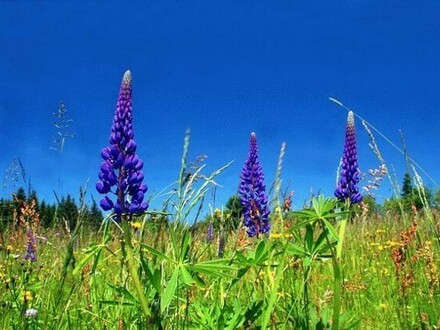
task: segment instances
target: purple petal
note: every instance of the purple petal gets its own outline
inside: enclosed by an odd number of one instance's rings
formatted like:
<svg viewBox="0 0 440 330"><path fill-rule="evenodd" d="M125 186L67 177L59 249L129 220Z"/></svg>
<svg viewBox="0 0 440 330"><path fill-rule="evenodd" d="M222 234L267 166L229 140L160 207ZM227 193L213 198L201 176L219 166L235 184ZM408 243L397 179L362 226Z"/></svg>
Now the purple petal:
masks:
<svg viewBox="0 0 440 330"><path fill-rule="evenodd" d="M113 207L113 203L110 199L109 197L105 196L105 198L104 198L100 201L100 205L101 207L104 211L108 211L112 209Z"/></svg>

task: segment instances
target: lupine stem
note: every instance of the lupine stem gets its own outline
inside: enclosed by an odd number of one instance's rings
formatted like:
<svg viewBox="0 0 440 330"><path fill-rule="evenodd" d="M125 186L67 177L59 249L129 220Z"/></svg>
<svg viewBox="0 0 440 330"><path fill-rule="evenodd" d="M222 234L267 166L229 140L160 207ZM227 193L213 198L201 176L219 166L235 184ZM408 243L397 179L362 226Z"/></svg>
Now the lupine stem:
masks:
<svg viewBox="0 0 440 330"><path fill-rule="evenodd" d="M341 288L342 280L340 263L340 259L336 257L333 257L333 262L332 260L333 268L334 286L333 291L334 289L333 302L333 312L332 325L332 329L337 330L339 327L339 320L341 305Z"/></svg>
<svg viewBox="0 0 440 330"><path fill-rule="evenodd" d="M278 294L278 289L280 285L281 281L283 277L284 264L285 260L285 254L287 246L287 240L283 248L282 253L280 257L280 261L277 267L275 276L275 280L273 284L272 289L270 293L268 305L263 314L262 318L261 329L266 329L269 323L270 317L272 313Z"/></svg>
<svg viewBox="0 0 440 330"><path fill-rule="evenodd" d="M122 247L125 252L125 261L130 275L137 293L139 302L142 308L144 314L147 320L148 320L151 315L151 311L149 307L145 296L143 290L134 261L134 257L133 248L131 240L131 234L128 220L123 218L122 223L122 227L124 234L124 238L122 242L123 246Z"/></svg>
<svg viewBox="0 0 440 330"><path fill-rule="evenodd" d="M344 201L347 209L350 211L352 205L362 202L362 196L357 185L359 182L359 170L358 168L355 129L354 120L354 113L349 110L347 121L344 152L342 158L341 170L335 194L339 201ZM343 219L341 220L336 251L333 250L334 295L333 318L333 329L339 329L339 322L341 298L342 272L341 268L342 262L342 250L347 222L350 217L350 212L348 215L344 215Z"/></svg>
<svg viewBox="0 0 440 330"><path fill-rule="evenodd" d="M336 250L336 257L337 259L341 259L342 255L342 250L345 233L346 232L347 218L345 217L341 220L340 224L338 237L339 237Z"/></svg>
<svg viewBox="0 0 440 330"><path fill-rule="evenodd" d="M336 248L336 255L333 256L333 260L332 262L333 266L334 288L333 316L333 320L332 325L333 329L339 329L339 320L341 305L341 299L342 291L341 287L342 283L342 273L341 269L342 257L342 250L344 238L345 235L347 222L350 217L350 212L348 214L344 215L340 225L338 237L338 242ZM350 210L350 202L348 199L346 202L346 207Z"/></svg>

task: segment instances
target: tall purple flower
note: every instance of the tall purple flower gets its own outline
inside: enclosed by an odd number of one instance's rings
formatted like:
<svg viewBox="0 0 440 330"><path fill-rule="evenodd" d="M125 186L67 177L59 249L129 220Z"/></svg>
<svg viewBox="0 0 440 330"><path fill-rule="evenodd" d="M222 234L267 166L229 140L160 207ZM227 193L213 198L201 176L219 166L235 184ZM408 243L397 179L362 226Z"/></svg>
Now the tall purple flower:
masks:
<svg viewBox="0 0 440 330"><path fill-rule="evenodd" d="M222 232L219 237L218 246L218 254L217 254L219 258L221 258L223 257L226 244L226 234L223 232Z"/></svg>
<svg viewBox="0 0 440 330"><path fill-rule="evenodd" d="M131 73L128 69L124 74L121 85L109 141L110 145L102 149L101 154L103 161L100 167L99 175L100 181L97 182L96 188L99 193L107 195L100 202L102 209L106 211L113 210L115 214L115 220L120 222L122 214L128 215L139 214L145 211L148 207L148 203L144 201L144 195L147 190L147 186L142 183L144 176L142 171L143 163L136 153L136 144L134 140L134 136L132 122L132 100Z"/></svg>
<svg viewBox="0 0 440 330"><path fill-rule="evenodd" d="M26 233L27 237L26 254L25 253L24 258L25 260L29 260L32 262L36 262L37 260L37 249L35 236L32 231L28 228Z"/></svg>
<svg viewBox="0 0 440 330"><path fill-rule="evenodd" d="M211 220L208 225L207 234L207 240L209 243L213 241L214 239L213 227L213 223Z"/></svg>
<svg viewBox="0 0 440 330"><path fill-rule="evenodd" d="M268 199L265 193L264 174L258 158L258 149L256 135L253 131L251 134L249 154L247 159L244 165L240 176L241 180L239 191L243 208L244 224L247 228L247 232L250 237L257 236L261 233L267 233L270 229L269 216L270 212L268 206Z"/></svg>
<svg viewBox="0 0 440 330"><path fill-rule="evenodd" d="M335 192L335 196L341 201L348 201L352 204L360 203L362 200L362 196L357 186L360 179L357 159L356 138L355 134L354 115L352 111L349 111L347 119L347 124L346 131L344 152L343 153L341 169L338 183Z"/></svg>

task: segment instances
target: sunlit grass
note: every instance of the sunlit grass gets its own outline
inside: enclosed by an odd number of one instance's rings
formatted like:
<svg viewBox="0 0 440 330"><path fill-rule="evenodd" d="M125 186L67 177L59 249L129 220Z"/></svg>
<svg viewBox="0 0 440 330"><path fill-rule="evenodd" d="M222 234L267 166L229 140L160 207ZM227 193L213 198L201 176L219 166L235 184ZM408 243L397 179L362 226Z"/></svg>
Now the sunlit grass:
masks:
<svg viewBox="0 0 440 330"><path fill-rule="evenodd" d="M113 226L98 233L84 227L81 240L75 247L73 255L75 262L69 266L64 286L60 287L63 264L70 238L63 231L39 230L38 261L34 263L22 259L26 241L23 233L5 232L2 246L0 268L1 328L87 328L91 323L93 328L143 328L146 322L157 328L213 328L260 327L269 303L274 299L267 323L268 328L313 328L318 324L330 327L333 301L333 276L331 259L323 257L311 261L308 279L309 311L304 311L304 272L308 266L303 258L292 251L288 244L304 246L292 230L260 238L246 238L242 232L229 232L223 259L217 258L216 243L204 240L205 232L192 232L188 226L165 226L147 218L142 236L138 232L142 218L132 226L135 259L152 313L151 320L145 320L126 269L121 263L120 230ZM348 224L342 264L341 329L350 324L358 328L431 328L438 325L439 281L438 264L439 245L430 232L429 222L421 215L411 216L417 224L415 235L406 241L403 232L409 229L400 218L384 218L379 221L359 218ZM405 245L406 259L398 277L393 252ZM284 221L293 228L298 221L287 214ZM26 317L25 312L33 308L39 313L34 317ZM92 251L99 245L103 247L99 253ZM85 264L78 264L91 253Z"/></svg>

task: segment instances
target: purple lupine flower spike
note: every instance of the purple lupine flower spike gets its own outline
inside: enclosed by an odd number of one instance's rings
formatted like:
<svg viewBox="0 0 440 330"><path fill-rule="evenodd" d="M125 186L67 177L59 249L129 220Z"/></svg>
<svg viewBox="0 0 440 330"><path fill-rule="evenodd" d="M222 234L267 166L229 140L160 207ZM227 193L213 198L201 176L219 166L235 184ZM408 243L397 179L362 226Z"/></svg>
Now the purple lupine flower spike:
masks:
<svg viewBox="0 0 440 330"><path fill-rule="evenodd" d="M343 155L339 180L335 192L335 196L341 201L348 201L352 204L360 203L362 200L362 196L357 186L360 180L359 176L359 172L357 159L356 138L355 134L354 115L352 111L349 111L347 119L347 123L345 141L345 146Z"/></svg>
<svg viewBox="0 0 440 330"><path fill-rule="evenodd" d="M270 229L269 216L270 212L268 206L268 198L265 192L264 176L262 168L259 162L257 141L255 132L251 134L249 154L241 173L241 181L239 189L239 193L241 198L241 203L243 207L244 223L247 228L247 232L250 237L257 236L261 233L267 233Z"/></svg>
<svg viewBox="0 0 440 330"><path fill-rule="evenodd" d="M214 239L213 227L213 223L211 220L208 225L207 234L207 240L209 243L213 241Z"/></svg>
<svg viewBox="0 0 440 330"><path fill-rule="evenodd" d="M28 228L26 233L27 237L26 254L25 253L24 258L25 260L29 260L32 262L36 262L37 260L37 249L35 236L32 231Z"/></svg>
<svg viewBox="0 0 440 330"><path fill-rule="evenodd" d="M115 216L115 220L120 221L123 214L133 215L142 213L148 208L148 204L144 199L144 195L147 190L147 186L142 183L144 176L142 171L143 163L136 153L137 146L134 139L132 120L132 100L131 73L128 69L124 74L121 85L109 141L110 146L106 147L101 150L101 154L103 161L100 167L99 175L100 181L97 182L96 187L98 192L106 195L100 202L102 209L106 211L114 210Z"/></svg>
<svg viewBox="0 0 440 330"><path fill-rule="evenodd" d="M218 244L218 257L221 258L223 257L226 243L226 236L224 232L220 234Z"/></svg>

